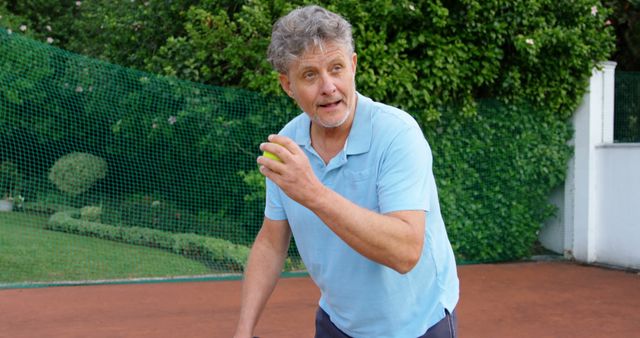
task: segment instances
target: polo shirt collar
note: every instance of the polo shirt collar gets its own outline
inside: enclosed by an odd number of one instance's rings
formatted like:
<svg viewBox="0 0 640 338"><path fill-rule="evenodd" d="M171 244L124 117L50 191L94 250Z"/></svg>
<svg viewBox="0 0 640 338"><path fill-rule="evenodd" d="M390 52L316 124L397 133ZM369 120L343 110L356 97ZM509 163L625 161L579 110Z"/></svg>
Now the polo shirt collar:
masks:
<svg viewBox="0 0 640 338"><path fill-rule="evenodd" d="M365 153L370 149L372 138L373 129L372 124L371 106L372 102L369 98L357 93L358 99L353 124L347 139L346 150L346 155L353 155Z"/></svg>

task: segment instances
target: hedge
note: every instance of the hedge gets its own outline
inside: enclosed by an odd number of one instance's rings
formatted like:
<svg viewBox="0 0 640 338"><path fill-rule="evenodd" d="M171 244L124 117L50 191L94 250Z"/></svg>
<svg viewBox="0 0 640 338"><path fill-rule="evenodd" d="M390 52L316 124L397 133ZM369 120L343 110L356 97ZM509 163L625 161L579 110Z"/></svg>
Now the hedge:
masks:
<svg viewBox="0 0 640 338"><path fill-rule="evenodd" d="M45 228L51 230L131 244L152 247L165 250L201 261L217 269L232 271L242 271L245 267L248 259L249 247L234 244L225 240L192 234L180 234L152 229L136 227L120 227L82 220L74 217L74 212L57 212L50 217Z"/></svg>
<svg viewBox="0 0 640 338"><path fill-rule="evenodd" d="M439 189L442 213L456 254L459 260L468 262L513 260L530 257L533 251L541 225L556 211L549 201L549 192L562 183L565 177L565 165L573 150L567 143L573 133L570 124L556 120L543 113L525 105L510 106L494 101L479 101L478 114L470 120L445 112L440 124L425 130L434 154L434 172Z"/></svg>

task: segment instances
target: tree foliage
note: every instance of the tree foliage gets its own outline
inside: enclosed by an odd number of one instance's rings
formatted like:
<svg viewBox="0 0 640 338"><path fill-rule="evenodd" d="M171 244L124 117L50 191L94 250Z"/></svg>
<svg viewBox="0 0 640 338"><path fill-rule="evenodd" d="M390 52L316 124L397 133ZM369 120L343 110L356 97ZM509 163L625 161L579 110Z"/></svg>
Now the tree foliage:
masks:
<svg viewBox="0 0 640 338"><path fill-rule="evenodd" d="M77 195L87 191L99 180L103 179L106 175L107 167L107 163L101 157L86 153L75 152L66 155L57 160L50 171L49 178L61 191L73 195Z"/></svg>
<svg viewBox="0 0 640 338"><path fill-rule="evenodd" d="M439 118L438 108L453 103L462 103L461 114L474 115L475 101L480 98L497 98L512 102L524 99L564 119L570 116L585 90L585 82L598 62L610 58L614 47L611 11L595 0L560 1L550 0L489 1L467 0L448 1L326 0L320 4L344 15L353 25L359 63L358 88L371 97L423 115L429 121ZM42 38L49 35L63 48L118 64L207 84L240 87L267 93L280 93L274 72L264 58L272 23L293 8L310 2L305 0L180 1L68 1L34 0L4 1L5 12L11 13L11 27L23 20L33 34ZM629 24L635 19L621 16L619 21Z"/></svg>

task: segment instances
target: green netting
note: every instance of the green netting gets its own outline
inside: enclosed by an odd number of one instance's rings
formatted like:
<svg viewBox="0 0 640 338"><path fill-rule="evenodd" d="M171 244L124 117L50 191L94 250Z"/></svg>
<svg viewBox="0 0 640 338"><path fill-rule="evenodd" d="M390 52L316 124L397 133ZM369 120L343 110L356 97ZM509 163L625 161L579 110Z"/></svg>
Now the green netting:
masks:
<svg viewBox="0 0 640 338"><path fill-rule="evenodd" d="M616 72L615 77L614 139L615 142L640 142L640 72Z"/></svg>
<svg viewBox="0 0 640 338"><path fill-rule="evenodd" d="M264 178L258 172L255 160L267 135L276 132L300 110L286 97L271 97L238 89L206 86L119 67L61 50L0 29L0 209L12 205L12 212L0 212L0 285L47 285L62 281L68 283L159 279L236 278L244 268L250 246L263 220ZM549 192L562 182L571 151L567 144L571 134L569 124L529 104L505 104L495 100L478 100L476 115L464 116L455 105L440 108L441 120L428 124L420 113L415 114L431 144L442 212L458 263L500 261L526 258L532 253L540 226L554 211L548 200ZM293 244L284 272L304 270Z"/></svg>
<svg viewBox="0 0 640 338"><path fill-rule="evenodd" d="M0 212L0 283L14 283L208 275L221 276L240 272L263 217L264 179L257 171L258 144L277 131L298 111L288 100L235 89L206 86L128 69L71 53L0 29L0 176L2 208L12 208L13 212ZM294 249L286 270L300 269Z"/></svg>

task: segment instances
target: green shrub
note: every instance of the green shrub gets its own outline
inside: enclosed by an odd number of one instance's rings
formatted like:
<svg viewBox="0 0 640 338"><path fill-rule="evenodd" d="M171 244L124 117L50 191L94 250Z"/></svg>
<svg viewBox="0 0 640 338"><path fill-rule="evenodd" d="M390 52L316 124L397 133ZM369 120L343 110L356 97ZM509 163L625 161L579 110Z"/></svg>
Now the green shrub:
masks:
<svg viewBox="0 0 640 338"><path fill-rule="evenodd" d="M233 244L229 242L215 238L200 236L193 234L177 234L173 236L175 240L174 247L174 251L183 255L196 259L209 262L215 262L222 263L222 266L219 265L216 267L233 270L242 270L248 260L249 250L247 247Z"/></svg>
<svg viewBox="0 0 640 338"><path fill-rule="evenodd" d="M137 193L125 196L123 201L116 205L109 206L105 221L113 222L127 226L140 227L163 230L173 232L194 232L198 230L197 227L195 217L187 211L179 209L176 205L157 195L153 195Z"/></svg>
<svg viewBox="0 0 640 338"><path fill-rule="evenodd" d="M107 225L75 218L72 213L64 212L58 212L51 216L45 227L47 229L80 235L121 242L136 245L142 245L171 251L206 263L217 269L236 271L242 271L246 265L250 248L241 245L237 245L225 240L193 234L178 234L152 229L136 227L127 227Z"/></svg>
<svg viewBox="0 0 640 338"><path fill-rule="evenodd" d="M76 152L64 156L57 160L50 171L49 178L60 190L74 196L85 192L91 188L96 182L102 179L106 176L107 166L106 161L99 157L91 154Z"/></svg>
<svg viewBox="0 0 640 338"><path fill-rule="evenodd" d="M457 256L463 261L501 261L529 257L541 225L555 210L549 201L549 192L562 183L566 174L565 165L573 150L567 143L571 136L570 123L561 122L528 106L508 106L495 101L480 101L477 115L470 120L445 113L439 124L426 130L434 155L434 173L437 179L443 216Z"/></svg>
<svg viewBox="0 0 640 338"><path fill-rule="evenodd" d="M81 219L85 221L94 222L100 222L101 218L102 211L102 207L98 206L86 206L82 208L81 207L80 213Z"/></svg>
<svg viewBox="0 0 640 338"><path fill-rule="evenodd" d="M229 214L222 208L215 212L204 210L199 210L195 212L185 209L178 208L175 204L157 195L139 194L126 195L123 201L117 201L104 204L102 222L132 227L141 227L179 233L190 233L223 239L237 244L246 245L252 243L257 231L248 232L246 224L254 223L247 220L243 223L241 218ZM261 201L253 202L259 206L258 213L263 206ZM201 192L199 195L205 194Z"/></svg>
<svg viewBox="0 0 640 338"><path fill-rule="evenodd" d="M237 218L241 218L228 215L223 212L215 213L207 211L199 211L196 216L194 228L198 230L193 232L200 234L204 234L208 236L227 240L233 243L244 245L250 245L253 241L256 233L248 231L246 224L251 224L250 220L244 224Z"/></svg>
<svg viewBox="0 0 640 338"><path fill-rule="evenodd" d="M40 0L22 0L18 1L6 0L0 0L0 26L31 37L37 38L44 42L49 38L53 39L57 43L66 41L70 33L71 24L76 17L77 11L77 6L74 1ZM24 29L20 28L24 25Z"/></svg>
<svg viewBox="0 0 640 338"><path fill-rule="evenodd" d="M597 62L608 59L615 48L614 27L609 23L611 12L598 1L586 0L571 1L531 0L524 1L470 0L451 2L370 0L325 0L318 3L342 14L353 23L359 62L358 86L363 93L410 111L420 111L429 120L438 118L438 106L462 102L461 112L473 114L476 98L526 99L566 119L570 115L585 90L584 82ZM14 14L33 22L33 34L43 37L55 33L62 47L123 65L207 84L242 87L267 93L281 93L274 73L264 58L272 23L291 9L309 2L304 0L287 1L257 0L249 2L192 1L188 0L174 1L170 6L146 2L115 3L102 0L85 2L79 8L73 3L61 4L50 1L27 1L12 8ZM620 11L621 6L608 5L617 9L620 20L629 20ZM53 32L47 32L45 24L53 27Z"/></svg>
<svg viewBox="0 0 640 338"><path fill-rule="evenodd" d="M535 0L504 1L498 0L468 0L449 2L430 1L346 0L325 0L318 3L343 15L352 22L359 60L358 88L371 97L424 115L427 120L438 119L440 106L462 102L460 114L474 114L476 98L526 99L565 119L571 114L585 90L584 82L597 62L606 60L614 50L615 37L612 25L608 24L611 12L598 1L588 0L569 1ZM72 50L120 64L206 84L241 87L268 93L282 93L265 55L273 22L288 11L309 1L303 0L284 1L258 0L247 2L206 1L175 1L169 6L145 2L118 4L104 0L83 3L70 27L67 46Z"/></svg>

